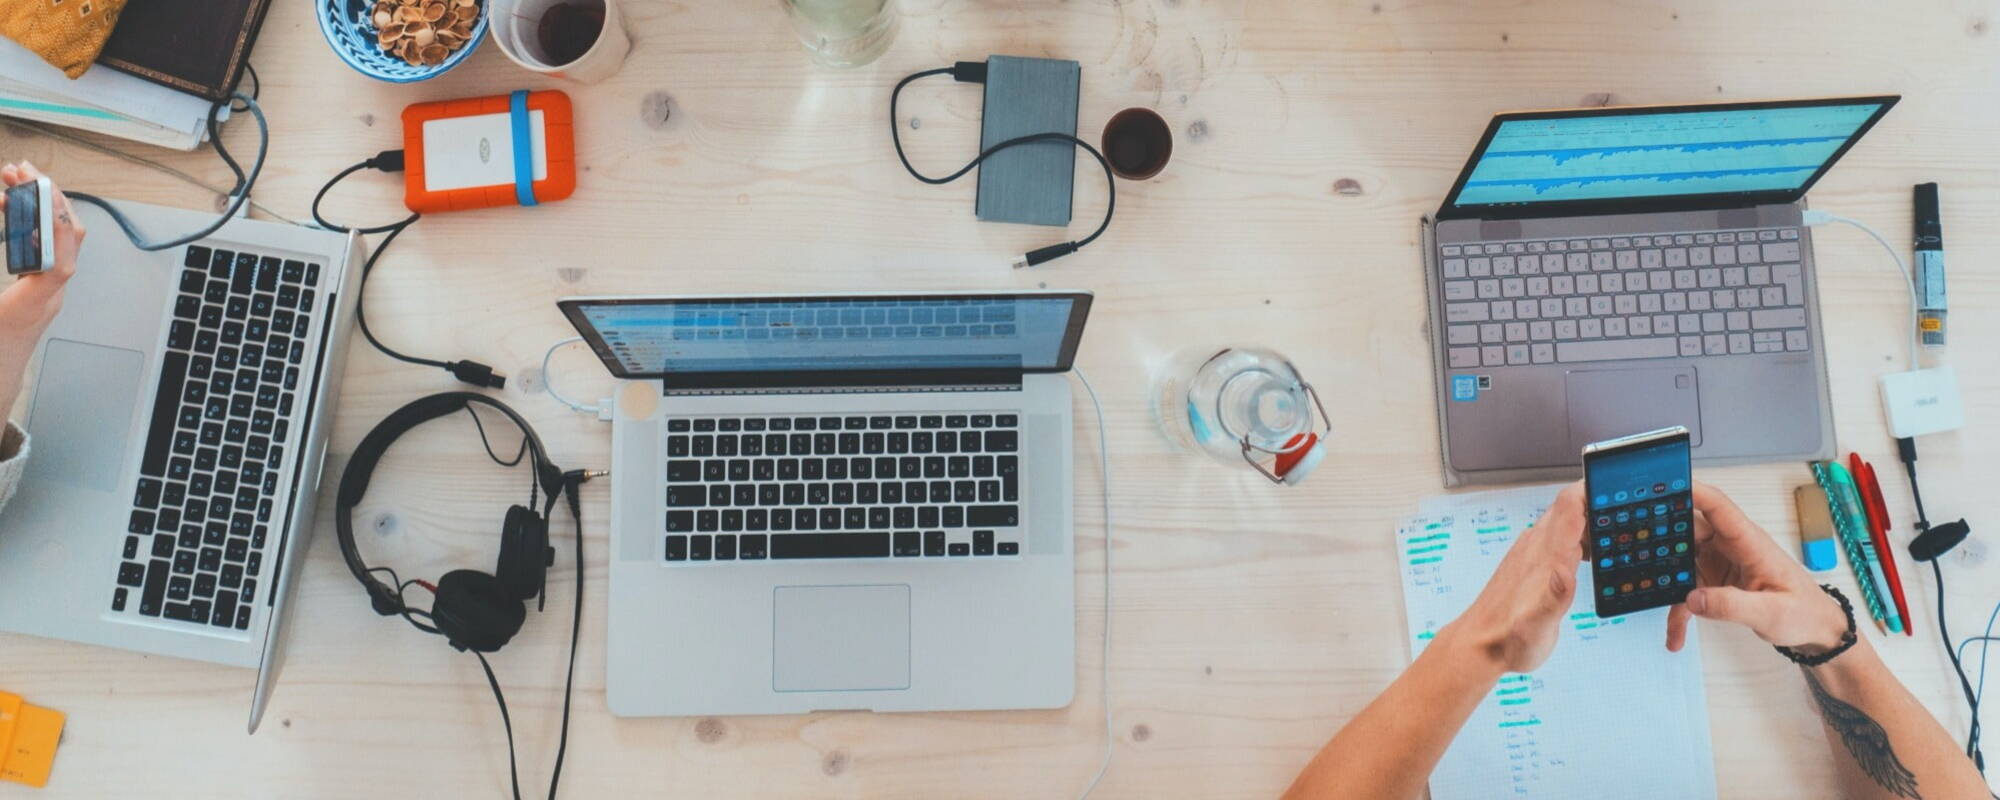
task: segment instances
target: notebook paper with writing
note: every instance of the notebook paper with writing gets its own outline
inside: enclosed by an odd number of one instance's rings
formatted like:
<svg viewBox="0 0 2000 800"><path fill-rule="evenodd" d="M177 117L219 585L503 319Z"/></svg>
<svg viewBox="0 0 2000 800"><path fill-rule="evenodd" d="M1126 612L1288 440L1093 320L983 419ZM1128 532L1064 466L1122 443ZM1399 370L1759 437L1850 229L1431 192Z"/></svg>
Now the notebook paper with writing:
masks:
<svg viewBox="0 0 2000 800"><path fill-rule="evenodd" d="M1655 798L1681 800L1717 797L1700 656L1694 629L1680 654L1665 650L1665 607L1603 620L1595 616L1588 565L1578 564L1578 590L1551 658L1533 673L1505 675L1469 718L1430 777L1431 800L1468 800L1472 798ZM1412 660L1477 596L1513 542L1545 509L1560 487L1548 486L1427 498L1396 532Z"/></svg>

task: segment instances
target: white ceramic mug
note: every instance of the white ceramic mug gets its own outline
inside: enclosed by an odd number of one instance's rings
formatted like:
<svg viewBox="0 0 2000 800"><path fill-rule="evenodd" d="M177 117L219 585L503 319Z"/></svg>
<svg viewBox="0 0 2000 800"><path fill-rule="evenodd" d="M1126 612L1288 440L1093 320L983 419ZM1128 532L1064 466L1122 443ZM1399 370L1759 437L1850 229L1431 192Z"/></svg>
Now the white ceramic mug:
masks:
<svg viewBox="0 0 2000 800"><path fill-rule="evenodd" d="M596 41L582 56L566 64L551 64L540 43L537 30L544 14L552 8L575 0L492 0L490 34L507 57L524 68L581 83L596 83L617 73L630 48L630 40L624 28L616 0L600 0L604 10L604 21Z"/></svg>

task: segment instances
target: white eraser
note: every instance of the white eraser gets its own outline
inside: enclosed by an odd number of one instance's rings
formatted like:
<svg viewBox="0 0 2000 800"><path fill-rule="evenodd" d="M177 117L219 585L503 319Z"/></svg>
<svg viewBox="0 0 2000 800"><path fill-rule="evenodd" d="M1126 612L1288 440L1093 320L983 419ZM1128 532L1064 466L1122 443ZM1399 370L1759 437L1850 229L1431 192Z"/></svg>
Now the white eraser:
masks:
<svg viewBox="0 0 2000 800"><path fill-rule="evenodd" d="M1955 371L1949 365L1886 375L1881 378L1882 397L1892 433L1897 438L1911 437L1959 429L1964 423L1963 410Z"/></svg>

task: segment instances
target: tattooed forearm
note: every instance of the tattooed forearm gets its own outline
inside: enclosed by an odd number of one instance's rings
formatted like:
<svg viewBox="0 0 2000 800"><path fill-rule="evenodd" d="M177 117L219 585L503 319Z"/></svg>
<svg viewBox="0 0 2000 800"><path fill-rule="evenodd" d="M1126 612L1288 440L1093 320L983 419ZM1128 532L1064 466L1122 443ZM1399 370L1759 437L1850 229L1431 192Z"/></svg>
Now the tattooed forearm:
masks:
<svg viewBox="0 0 2000 800"><path fill-rule="evenodd" d="M1803 671L1809 688L1827 726L1836 734L1861 771L1883 788L1895 796L1921 800L1914 774L1898 759L1890 745L1887 734L1883 727L1858 708L1830 695L1809 668Z"/></svg>

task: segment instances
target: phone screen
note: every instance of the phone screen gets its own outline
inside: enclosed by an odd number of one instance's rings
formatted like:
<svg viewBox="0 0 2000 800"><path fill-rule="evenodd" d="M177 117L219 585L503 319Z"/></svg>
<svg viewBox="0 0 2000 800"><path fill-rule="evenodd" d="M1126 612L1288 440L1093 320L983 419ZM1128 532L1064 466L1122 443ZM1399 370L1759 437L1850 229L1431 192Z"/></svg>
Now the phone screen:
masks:
<svg viewBox="0 0 2000 800"><path fill-rule="evenodd" d="M1585 521L1597 614L1604 618L1682 602L1695 583L1695 551L1689 438L1685 429L1635 436L1629 443L1615 442L1584 456L1587 508Z"/></svg>
<svg viewBox="0 0 2000 800"><path fill-rule="evenodd" d="M45 266L41 264L42 246L41 242L39 188L36 181L27 181L5 190L5 223L6 255L8 271L15 274L40 270Z"/></svg>

